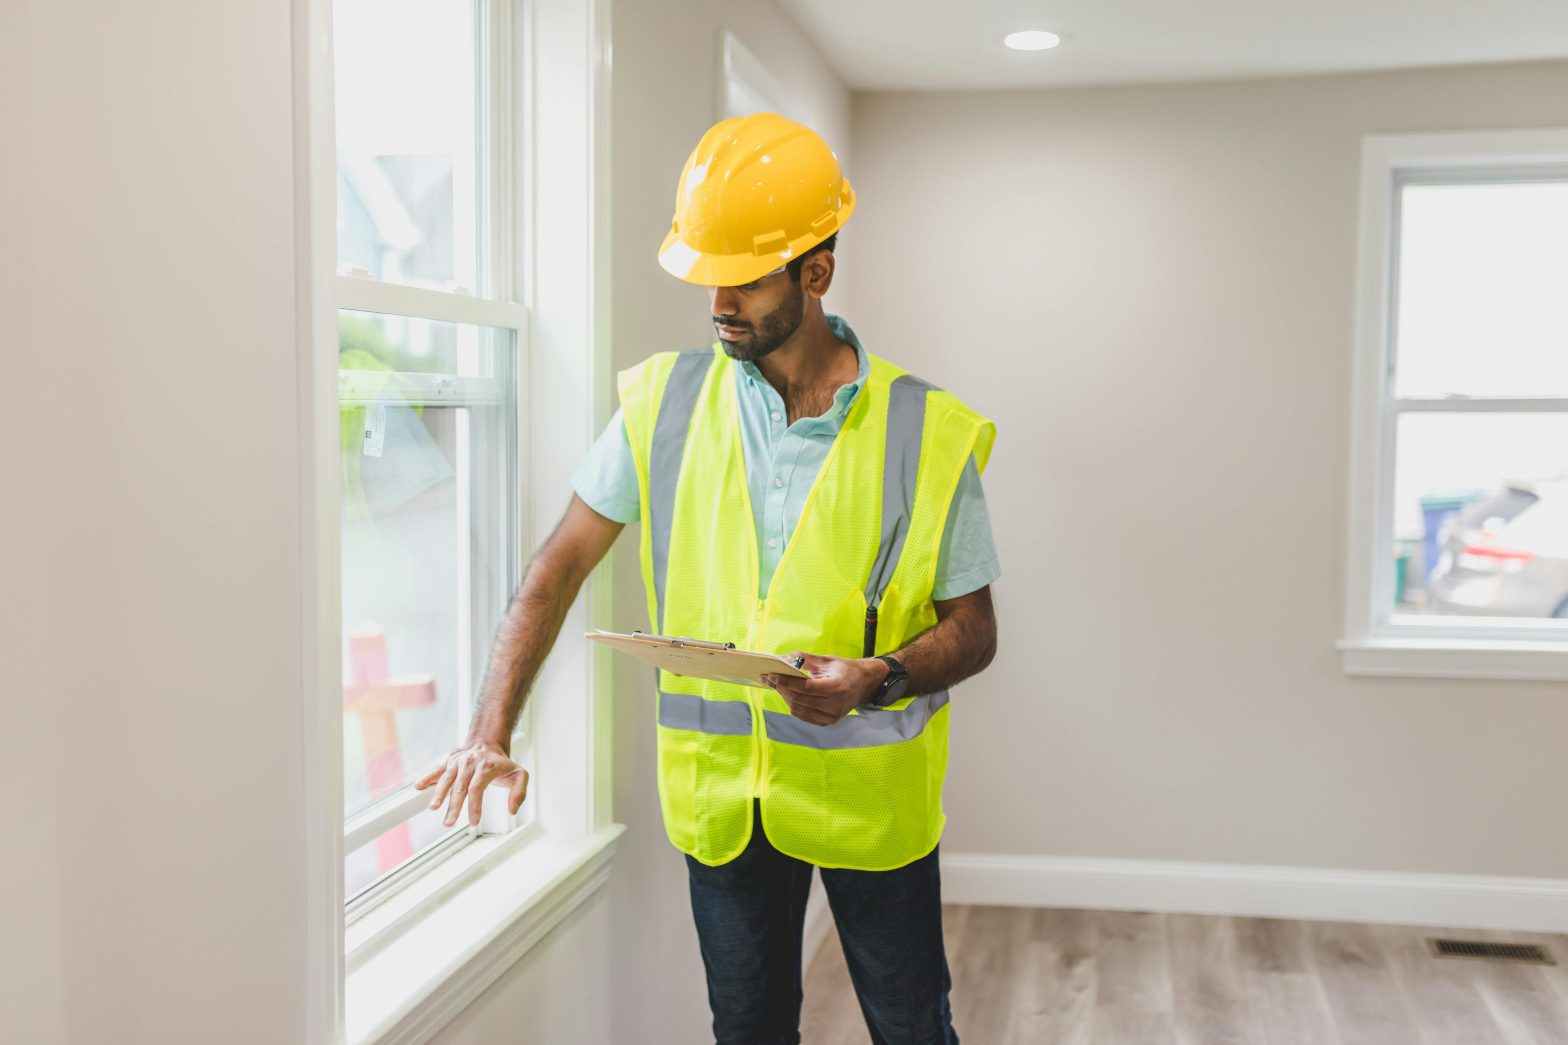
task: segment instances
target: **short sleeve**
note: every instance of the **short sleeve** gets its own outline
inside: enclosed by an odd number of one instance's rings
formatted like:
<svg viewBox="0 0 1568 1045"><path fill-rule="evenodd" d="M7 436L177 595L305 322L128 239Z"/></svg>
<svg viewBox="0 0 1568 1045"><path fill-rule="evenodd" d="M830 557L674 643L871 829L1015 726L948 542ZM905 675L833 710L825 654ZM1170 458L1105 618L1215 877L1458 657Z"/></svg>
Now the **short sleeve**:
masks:
<svg viewBox="0 0 1568 1045"><path fill-rule="evenodd" d="M987 506L975 458L971 457L966 463L953 497L939 550L936 577L932 598L938 601L956 598L973 592L994 582L1000 573Z"/></svg>
<svg viewBox="0 0 1568 1045"><path fill-rule="evenodd" d="M618 409L571 476L571 487L587 505L601 515L620 523L631 523L640 519L640 502L635 463L629 443L621 410Z"/></svg>

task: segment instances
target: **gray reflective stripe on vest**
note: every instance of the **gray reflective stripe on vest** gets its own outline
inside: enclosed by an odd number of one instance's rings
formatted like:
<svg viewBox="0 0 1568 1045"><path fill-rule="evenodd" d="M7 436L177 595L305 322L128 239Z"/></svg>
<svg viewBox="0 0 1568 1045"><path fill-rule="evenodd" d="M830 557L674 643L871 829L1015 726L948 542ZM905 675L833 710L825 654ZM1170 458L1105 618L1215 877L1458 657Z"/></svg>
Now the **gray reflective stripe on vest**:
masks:
<svg viewBox="0 0 1568 1045"><path fill-rule="evenodd" d="M667 381L659 407L651 444L648 481L650 503L648 524L652 546L652 563L658 621L654 622L655 630L662 628L666 577L676 489L690 424L701 388L714 356L711 348L679 352Z"/></svg>
<svg viewBox="0 0 1568 1045"><path fill-rule="evenodd" d="M659 689L658 720L660 726L717 735L750 735L753 731L750 705L745 701L725 701L707 700L699 695L667 692Z"/></svg>
<svg viewBox="0 0 1568 1045"><path fill-rule="evenodd" d="M937 711L949 702L949 692L943 690L915 697L906 707L894 710L863 706L856 715L847 715L829 727L808 723L784 712L764 711L764 723L770 740L823 750L862 748L899 743L919 736ZM752 733L752 713L748 702L709 700L697 694L674 693L660 689L657 720L661 726L713 735L745 736Z"/></svg>
<svg viewBox="0 0 1568 1045"><path fill-rule="evenodd" d="M869 576L865 594L868 607L879 606L887 585L890 581L911 524L923 437L927 392L939 389L907 372L895 379L890 385L886 435L880 541L878 554Z"/></svg>
<svg viewBox="0 0 1568 1045"><path fill-rule="evenodd" d="M846 715L833 725L824 726L808 723L783 712L764 711L764 722L767 735L772 741L825 750L873 747L897 743L920 736L933 715L950 700L948 691L942 690L914 698L906 707L896 710L862 707L857 715Z"/></svg>

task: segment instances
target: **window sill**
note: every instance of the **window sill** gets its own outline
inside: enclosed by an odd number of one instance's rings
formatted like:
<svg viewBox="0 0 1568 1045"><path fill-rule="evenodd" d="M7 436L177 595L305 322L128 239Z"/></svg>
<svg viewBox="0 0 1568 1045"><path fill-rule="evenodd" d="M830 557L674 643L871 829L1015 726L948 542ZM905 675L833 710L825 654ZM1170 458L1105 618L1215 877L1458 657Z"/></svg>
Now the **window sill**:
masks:
<svg viewBox="0 0 1568 1045"><path fill-rule="evenodd" d="M413 918L397 914L395 898L358 919L346 932L350 953L345 1000L345 1038L348 1044L422 1042L452 1018L577 906L589 898L607 879L616 843L625 826L616 824L589 835L520 831L512 835L479 838L410 885L435 894L424 898L426 906Z"/></svg>
<svg viewBox="0 0 1568 1045"><path fill-rule="evenodd" d="M1504 680L1568 681L1568 642L1465 638L1459 639L1392 637L1341 640L1337 645L1341 652L1345 674L1355 676L1446 678Z"/></svg>

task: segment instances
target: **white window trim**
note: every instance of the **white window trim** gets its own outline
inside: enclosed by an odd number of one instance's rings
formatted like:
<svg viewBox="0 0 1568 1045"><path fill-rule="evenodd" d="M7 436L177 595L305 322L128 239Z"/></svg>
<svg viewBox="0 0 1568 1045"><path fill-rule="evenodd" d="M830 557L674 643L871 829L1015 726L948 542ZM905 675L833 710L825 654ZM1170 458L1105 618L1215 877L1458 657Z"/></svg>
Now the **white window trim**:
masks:
<svg viewBox="0 0 1568 1045"><path fill-rule="evenodd" d="M509 294L469 301L337 276L331 0L292 0L297 334L300 419L301 616L304 671L301 683L308 927L306 1043L419 1042L431 1037L543 935L603 884L622 826L611 822L610 661L579 637L592 626L608 627L609 561L589 580L529 698L536 744L529 801L535 808L535 823L510 834L478 837L376 904L345 933L339 579L337 308L373 305L467 322L510 325L526 313L528 353L520 356L521 460L532 483L523 533L547 534L570 496L569 473L609 414L609 0L491 0L493 48L515 48L523 71L490 115L500 164L517 198L517 214L502 213L519 255ZM530 146L514 157L515 126L528 125ZM534 264L542 244L548 246L548 265ZM345 942L360 944L346 962Z"/></svg>
<svg viewBox="0 0 1568 1045"><path fill-rule="evenodd" d="M1551 128L1482 132L1368 135L1363 139L1359 249L1356 354L1353 378L1345 637L1338 642L1346 674L1491 679L1568 680L1568 630L1537 621L1476 618L1432 618L1392 613L1392 495L1395 410L1391 380L1390 338L1396 238L1393 192L1397 178L1404 172L1526 167L1561 168L1568 163L1568 129Z"/></svg>
<svg viewBox="0 0 1568 1045"><path fill-rule="evenodd" d="M520 844L517 835L482 837L414 882L420 901L437 906L423 917L404 918L391 945L357 950L349 976L352 990L342 1042L413 1043L424 1042L469 1004L579 904L590 898L607 880L620 825L578 838L543 835ZM358 923L350 935L363 931Z"/></svg>

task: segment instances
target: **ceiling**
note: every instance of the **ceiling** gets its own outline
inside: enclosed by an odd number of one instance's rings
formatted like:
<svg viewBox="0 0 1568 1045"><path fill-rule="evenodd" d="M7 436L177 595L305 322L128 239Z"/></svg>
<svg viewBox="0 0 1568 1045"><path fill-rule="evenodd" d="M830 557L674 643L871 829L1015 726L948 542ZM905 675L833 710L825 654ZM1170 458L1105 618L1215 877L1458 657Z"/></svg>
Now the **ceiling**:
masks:
<svg viewBox="0 0 1568 1045"><path fill-rule="evenodd" d="M845 82L853 89L988 89L1243 78L1568 57L1568 0L1169 0L779 0L820 46ZM1045 29L1061 35L1064 42L1053 50L1031 53L1010 51L1000 43L1005 34L1018 29Z"/></svg>

